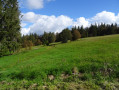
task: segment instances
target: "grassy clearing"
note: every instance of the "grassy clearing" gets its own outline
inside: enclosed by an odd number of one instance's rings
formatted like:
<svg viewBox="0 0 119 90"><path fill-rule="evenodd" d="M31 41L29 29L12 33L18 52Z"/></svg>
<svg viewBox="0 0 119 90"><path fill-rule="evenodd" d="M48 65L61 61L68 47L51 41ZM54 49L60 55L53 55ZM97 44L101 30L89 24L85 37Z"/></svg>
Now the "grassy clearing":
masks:
<svg viewBox="0 0 119 90"><path fill-rule="evenodd" d="M33 47L33 49L28 51L29 50L24 50L21 52L17 54L10 56L1 57L0 60L0 80L2 84L0 86L2 88L34 88L34 87L38 89L38 88L61 89L67 89L71 88L76 89L85 89L83 88L92 89L108 89L106 90L117 88L119 87L118 83L119 75L119 35L108 35L110 36L97 37L85 38L72 42L71 42L64 44L58 44L54 46L43 46Z"/></svg>

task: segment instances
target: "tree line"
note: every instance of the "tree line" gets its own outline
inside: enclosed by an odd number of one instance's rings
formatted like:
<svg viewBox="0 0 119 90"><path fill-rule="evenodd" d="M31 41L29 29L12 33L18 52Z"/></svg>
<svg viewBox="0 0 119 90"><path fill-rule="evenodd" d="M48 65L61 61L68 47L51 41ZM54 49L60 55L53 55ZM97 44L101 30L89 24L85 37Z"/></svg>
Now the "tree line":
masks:
<svg viewBox="0 0 119 90"><path fill-rule="evenodd" d="M24 46L25 43L26 44L28 44L28 45L25 45L26 46L29 46L29 43L30 40L31 42L31 46L35 45L35 46L43 44L41 45L50 45L50 43L59 42L66 43L69 41L67 40L74 41L80 38L93 37L97 36L101 36L115 34L119 34L119 26L118 28L117 24L113 24L109 25L110 24L103 24L103 23L99 25L96 24L86 28L83 28L83 26L79 27L80 26L76 27L77 26L70 28L72 29L67 28L63 30L61 31L63 32L58 33L48 32L44 32L44 34L42 35L33 34L27 35L22 37L22 42L23 40L22 45ZM27 40L27 43L26 42Z"/></svg>
<svg viewBox="0 0 119 90"><path fill-rule="evenodd" d="M79 31L77 30L72 30L72 31L67 28L65 29L60 33L56 33L56 34L52 32L44 32L44 34L43 35L39 35L35 33L33 34L26 35L22 37L22 47L28 49L30 49L30 47L40 45L45 45L49 46L51 44L49 43L60 42L65 43L69 40L76 40L82 37L81 36L81 35Z"/></svg>

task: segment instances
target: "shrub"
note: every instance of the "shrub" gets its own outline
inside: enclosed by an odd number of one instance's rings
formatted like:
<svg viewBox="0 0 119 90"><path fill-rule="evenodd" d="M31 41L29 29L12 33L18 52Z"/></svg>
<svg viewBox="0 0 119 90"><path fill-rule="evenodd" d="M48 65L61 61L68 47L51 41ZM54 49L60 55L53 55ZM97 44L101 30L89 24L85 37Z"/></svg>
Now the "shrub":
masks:
<svg viewBox="0 0 119 90"><path fill-rule="evenodd" d="M14 41L2 41L4 42L0 43L0 56L4 56L7 55L12 54L18 50L19 50L20 46L20 44Z"/></svg>
<svg viewBox="0 0 119 90"><path fill-rule="evenodd" d="M32 48L33 44L33 42L29 40L25 40L22 45L22 47L23 47L30 50Z"/></svg>
<svg viewBox="0 0 119 90"><path fill-rule="evenodd" d="M8 50L6 43L0 43L0 57L6 55L7 53L5 52L9 52L9 48Z"/></svg>

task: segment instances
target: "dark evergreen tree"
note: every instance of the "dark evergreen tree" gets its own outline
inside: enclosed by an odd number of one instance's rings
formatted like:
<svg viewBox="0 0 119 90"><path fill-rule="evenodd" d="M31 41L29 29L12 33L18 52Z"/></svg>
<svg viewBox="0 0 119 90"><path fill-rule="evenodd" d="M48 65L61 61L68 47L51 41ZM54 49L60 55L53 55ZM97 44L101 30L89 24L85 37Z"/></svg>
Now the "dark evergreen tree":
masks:
<svg viewBox="0 0 119 90"><path fill-rule="evenodd" d="M91 25L89 29L88 34L89 37L96 36L97 36L97 26L95 25Z"/></svg>
<svg viewBox="0 0 119 90"><path fill-rule="evenodd" d="M66 43L68 40L72 40L72 36L71 31L67 28L68 29L64 29L60 34L60 38L62 42L62 43Z"/></svg>
<svg viewBox="0 0 119 90"><path fill-rule="evenodd" d="M83 26L79 27L77 29L80 33L81 34L81 38L83 38L87 37L86 31L83 27ZM75 28L75 30L76 30L76 29Z"/></svg>
<svg viewBox="0 0 119 90"><path fill-rule="evenodd" d="M119 26L117 24L117 34L119 34Z"/></svg>
<svg viewBox="0 0 119 90"><path fill-rule="evenodd" d="M46 32L44 32L43 36L42 34L42 39L41 39L43 44L45 45L49 45L48 37L48 33Z"/></svg>
<svg viewBox="0 0 119 90"><path fill-rule="evenodd" d="M56 42L60 42L61 41L60 38L60 34L58 33L56 33Z"/></svg>
<svg viewBox="0 0 119 90"><path fill-rule="evenodd" d="M44 45L49 45L51 43L55 42L56 38L55 34L50 32L48 33L44 32L44 34L42 36L42 41Z"/></svg>
<svg viewBox="0 0 119 90"><path fill-rule="evenodd" d="M19 44L21 36L20 31L20 21L19 19L20 13L17 0L1 0L0 3L0 17L1 15L0 20L0 24L1 22L0 29L0 40L1 46L0 51L2 54L3 45L7 47L6 48L8 49L8 52L6 50L6 53L12 54L13 53L17 50L19 49L20 44Z"/></svg>
<svg viewBox="0 0 119 90"><path fill-rule="evenodd" d="M49 34L48 32L48 39L49 43L51 43L55 42L56 38L55 34L50 32Z"/></svg>

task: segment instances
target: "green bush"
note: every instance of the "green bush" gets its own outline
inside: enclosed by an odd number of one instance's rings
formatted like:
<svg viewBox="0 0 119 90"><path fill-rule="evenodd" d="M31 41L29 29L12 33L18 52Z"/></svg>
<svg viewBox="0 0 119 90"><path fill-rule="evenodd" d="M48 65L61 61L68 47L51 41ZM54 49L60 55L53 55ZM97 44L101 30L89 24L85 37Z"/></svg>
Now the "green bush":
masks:
<svg viewBox="0 0 119 90"><path fill-rule="evenodd" d="M6 53L10 51L9 50L6 44L7 43L0 43L0 57L8 54Z"/></svg>

